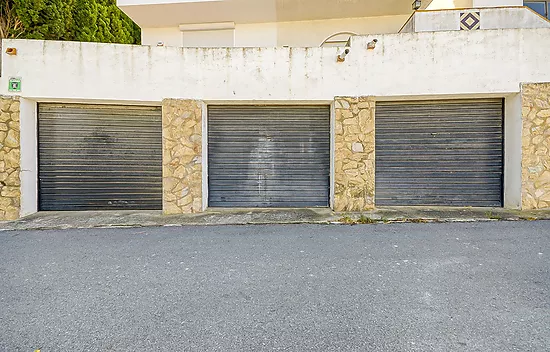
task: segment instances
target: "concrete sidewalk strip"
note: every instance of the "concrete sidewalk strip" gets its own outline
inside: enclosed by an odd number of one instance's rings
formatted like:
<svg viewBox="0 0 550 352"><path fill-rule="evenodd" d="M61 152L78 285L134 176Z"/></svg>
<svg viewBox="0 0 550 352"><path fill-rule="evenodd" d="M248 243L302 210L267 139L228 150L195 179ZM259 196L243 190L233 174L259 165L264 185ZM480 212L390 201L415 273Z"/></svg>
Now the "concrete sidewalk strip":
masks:
<svg viewBox="0 0 550 352"><path fill-rule="evenodd" d="M189 215L178 215L166 216L160 211L128 211L40 212L15 221L0 223L0 231L13 230L72 229L81 228L107 228L179 226L192 225L232 225L265 224L365 224L407 222L459 222L492 221L550 220L550 210L523 211L498 208L469 208L431 207L389 207L361 213L336 213L327 208L291 209L210 209L204 213Z"/></svg>

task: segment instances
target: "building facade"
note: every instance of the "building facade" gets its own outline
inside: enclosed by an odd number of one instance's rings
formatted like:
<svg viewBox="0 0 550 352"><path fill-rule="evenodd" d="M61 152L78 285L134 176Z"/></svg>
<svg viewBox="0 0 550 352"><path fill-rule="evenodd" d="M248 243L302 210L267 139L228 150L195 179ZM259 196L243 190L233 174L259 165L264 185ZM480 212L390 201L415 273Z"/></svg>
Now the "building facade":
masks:
<svg viewBox="0 0 550 352"><path fill-rule="evenodd" d="M234 0L216 1L124 1L118 3L143 29L143 46L24 40L3 40L0 86L2 116L0 122L0 218L12 219L39 211L137 209L163 210L165 214L199 213L211 207L329 207L337 211L361 211L384 206L468 206L537 209L550 207L550 86L550 21L518 1L434 1L413 12L409 1L326 1L326 6L315 6L315 1Z"/></svg>

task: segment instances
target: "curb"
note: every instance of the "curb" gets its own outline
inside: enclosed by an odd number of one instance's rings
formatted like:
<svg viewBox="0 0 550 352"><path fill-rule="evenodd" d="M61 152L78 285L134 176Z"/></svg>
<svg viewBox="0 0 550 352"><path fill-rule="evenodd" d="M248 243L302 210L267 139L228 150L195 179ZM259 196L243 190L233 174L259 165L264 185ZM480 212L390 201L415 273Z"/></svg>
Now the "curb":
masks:
<svg viewBox="0 0 550 352"><path fill-rule="evenodd" d="M35 231L58 230L102 229L121 229L166 227L167 228L207 226L242 226L291 225L308 225L341 226L372 225L399 224L422 224L465 223L488 222L508 222L531 221L549 221L550 217L529 218L515 217L507 217L499 219L491 218L435 218L431 217L405 218L374 219L366 217L363 223L360 218L356 220L351 219L346 221L336 220L304 220L276 222L270 221L223 222L219 223L207 222L193 222L162 224L145 223L113 224L81 225L70 225L66 224L51 226L40 226L21 228L14 227L10 228L0 228L0 232L17 231Z"/></svg>

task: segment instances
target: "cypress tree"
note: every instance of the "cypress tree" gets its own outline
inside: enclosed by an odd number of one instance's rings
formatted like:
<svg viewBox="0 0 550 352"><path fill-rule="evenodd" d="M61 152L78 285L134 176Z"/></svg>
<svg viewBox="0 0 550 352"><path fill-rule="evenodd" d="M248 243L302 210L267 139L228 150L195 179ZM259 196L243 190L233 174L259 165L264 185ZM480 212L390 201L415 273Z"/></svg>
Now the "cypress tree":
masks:
<svg viewBox="0 0 550 352"><path fill-rule="evenodd" d="M23 37L30 39L65 40L71 40L70 34L73 23L72 18L73 0L14 0L14 6L16 13L22 24L23 28Z"/></svg>
<svg viewBox="0 0 550 352"><path fill-rule="evenodd" d="M92 0L75 0L73 14L74 24L74 40L86 42L96 41L95 39L98 29L97 20L98 22L98 7L96 2Z"/></svg>
<svg viewBox="0 0 550 352"><path fill-rule="evenodd" d="M15 37L29 39L64 40L134 44L141 44L141 34L138 26L116 6L116 0L0 0L0 37Z"/></svg>
<svg viewBox="0 0 550 352"><path fill-rule="evenodd" d="M98 30L95 42L96 41L110 43L114 42L115 38L111 30L111 21L109 9L109 0L96 0L98 4Z"/></svg>

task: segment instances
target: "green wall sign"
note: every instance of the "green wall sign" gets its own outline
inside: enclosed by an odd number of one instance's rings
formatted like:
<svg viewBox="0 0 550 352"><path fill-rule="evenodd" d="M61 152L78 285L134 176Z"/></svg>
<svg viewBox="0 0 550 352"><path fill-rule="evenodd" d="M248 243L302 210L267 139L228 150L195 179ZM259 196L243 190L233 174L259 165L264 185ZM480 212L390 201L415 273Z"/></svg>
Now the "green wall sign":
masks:
<svg viewBox="0 0 550 352"><path fill-rule="evenodd" d="M9 78L9 85L8 90L11 92L21 92L21 78L17 77L11 77L13 78Z"/></svg>

